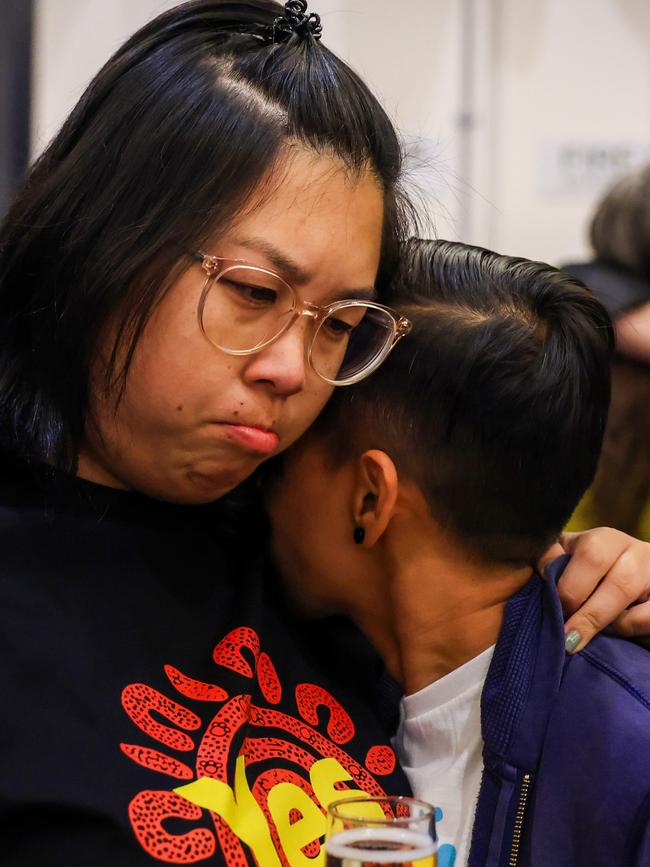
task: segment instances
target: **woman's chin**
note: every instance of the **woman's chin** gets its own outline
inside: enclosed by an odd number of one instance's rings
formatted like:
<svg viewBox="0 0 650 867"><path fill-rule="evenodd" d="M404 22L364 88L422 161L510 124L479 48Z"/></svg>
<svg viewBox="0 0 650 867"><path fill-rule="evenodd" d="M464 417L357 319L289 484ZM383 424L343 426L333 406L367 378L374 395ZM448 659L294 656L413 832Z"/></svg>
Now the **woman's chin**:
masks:
<svg viewBox="0 0 650 867"><path fill-rule="evenodd" d="M220 498L231 492L250 476L258 466L258 462L244 468L211 470L195 468L187 471L184 478L184 484L166 499L185 504L202 504L211 502Z"/></svg>

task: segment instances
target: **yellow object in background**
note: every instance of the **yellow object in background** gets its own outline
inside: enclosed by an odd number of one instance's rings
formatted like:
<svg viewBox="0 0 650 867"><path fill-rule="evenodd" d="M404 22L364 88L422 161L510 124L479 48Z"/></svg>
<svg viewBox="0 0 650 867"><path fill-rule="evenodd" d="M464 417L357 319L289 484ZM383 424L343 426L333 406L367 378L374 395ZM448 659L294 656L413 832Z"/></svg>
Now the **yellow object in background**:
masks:
<svg viewBox="0 0 650 867"><path fill-rule="evenodd" d="M598 526L600 522L597 519L593 511L590 498L590 493L588 492L578 506L571 519L565 529L568 531L582 531ZM638 537L645 541L650 542L650 499L645 508L639 523L639 530Z"/></svg>

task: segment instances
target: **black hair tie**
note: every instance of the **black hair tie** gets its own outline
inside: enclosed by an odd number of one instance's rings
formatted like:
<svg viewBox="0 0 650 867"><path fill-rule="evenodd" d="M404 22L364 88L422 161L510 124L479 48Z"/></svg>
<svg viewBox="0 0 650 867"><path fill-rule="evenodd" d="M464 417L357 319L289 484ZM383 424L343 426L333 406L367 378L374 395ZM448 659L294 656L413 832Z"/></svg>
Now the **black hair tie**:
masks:
<svg viewBox="0 0 650 867"><path fill-rule="evenodd" d="M319 14L313 13L307 14L307 0L290 0L285 3L283 15L277 17L268 29L267 38L269 42L283 42L289 39L294 33L305 39L310 37L315 40L320 40L322 33L322 27Z"/></svg>

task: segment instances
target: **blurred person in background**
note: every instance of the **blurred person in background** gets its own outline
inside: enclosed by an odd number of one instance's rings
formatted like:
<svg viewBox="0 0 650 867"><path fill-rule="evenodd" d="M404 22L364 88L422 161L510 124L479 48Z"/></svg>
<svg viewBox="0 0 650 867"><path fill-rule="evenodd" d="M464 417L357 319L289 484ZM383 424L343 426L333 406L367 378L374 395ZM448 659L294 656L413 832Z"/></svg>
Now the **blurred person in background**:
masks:
<svg viewBox="0 0 650 867"><path fill-rule="evenodd" d="M584 510L589 518L650 540L650 165L646 165L619 180L607 193L597 207L591 222L590 237L595 259L591 262L571 264L564 268L584 281L604 303L616 322L617 352L613 360L612 397L607 428L598 471Z"/></svg>

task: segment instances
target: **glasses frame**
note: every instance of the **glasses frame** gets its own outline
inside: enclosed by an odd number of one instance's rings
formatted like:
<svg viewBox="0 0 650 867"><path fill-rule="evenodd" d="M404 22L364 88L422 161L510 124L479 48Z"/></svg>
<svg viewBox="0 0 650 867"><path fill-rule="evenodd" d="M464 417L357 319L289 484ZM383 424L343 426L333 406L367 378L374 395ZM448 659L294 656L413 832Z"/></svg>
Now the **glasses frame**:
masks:
<svg viewBox="0 0 650 867"><path fill-rule="evenodd" d="M233 356L245 356L257 354L280 339L302 315L312 319L313 331L309 344L307 354L309 365L319 378L333 386L351 385L364 379L377 369L390 353L399 341L412 330L412 322L385 305L370 301L355 299L343 299L324 306L316 305L301 299L295 289L275 272L240 259L229 259L212 255L198 251L189 254L192 259L200 264L207 276L197 307L197 316L200 329L205 338L215 347L226 354ZM203 320L203 314L207 298L213 284L230 270L243 267L269 276L281 282L290 292L293 302L289 317L279 332L272 337L247 350L234 350L225 348L214 341L206 332ZM324 320L331 314L344 307L348 308L355 306L379 310L388 314L392 327L392 335L386 342L384 347L366 368L354 375L343 380L332 380L320 373L315 366L312 357L312 352L317 335Z"/></svg>

